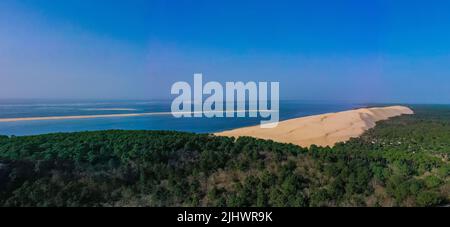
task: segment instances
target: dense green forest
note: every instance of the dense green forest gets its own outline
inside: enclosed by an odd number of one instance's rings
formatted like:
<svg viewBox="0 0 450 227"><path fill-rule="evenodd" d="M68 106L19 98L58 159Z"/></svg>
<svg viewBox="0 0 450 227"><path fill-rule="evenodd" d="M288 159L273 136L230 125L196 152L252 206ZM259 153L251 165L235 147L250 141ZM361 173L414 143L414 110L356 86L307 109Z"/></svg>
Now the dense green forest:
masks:
<svg viewBox="0 0 450 227"><path fill-rule="evenodd" d="M382 122L359 138L330 148L312 147L308 149L296 146L249 138L232 139L203 134L156 131L108 131L53 134L23 137L0 137L0 206L243 206L274 207L323 206L440 206L450 203L450 106L414 106L415 115L398 117Z"/></svg>

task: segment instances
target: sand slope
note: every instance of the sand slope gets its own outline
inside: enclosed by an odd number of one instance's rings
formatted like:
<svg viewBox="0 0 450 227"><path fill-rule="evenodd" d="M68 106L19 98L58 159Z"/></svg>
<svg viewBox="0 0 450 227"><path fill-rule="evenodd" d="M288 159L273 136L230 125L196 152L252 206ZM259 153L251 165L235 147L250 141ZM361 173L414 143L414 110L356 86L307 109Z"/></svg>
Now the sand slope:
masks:
<svg viewBox="0 0 450 227"><path fill-rule="evenodd" d="M278 126L272 129L264 129L259 126L242 128L218 133L215 135L234 137L247 136L264 139L270 139L279 142L296 144L304 147L308 147L314 144L321 146L332 146L338 142L344 142L352 138L361 136L365 131L374 127L376 122L405 114L413 114L413 111L407 107L399 106L390 106L392 107L372 108L368 108L353 110L342 112L325 114L299 118L280 122Z"/></svg>

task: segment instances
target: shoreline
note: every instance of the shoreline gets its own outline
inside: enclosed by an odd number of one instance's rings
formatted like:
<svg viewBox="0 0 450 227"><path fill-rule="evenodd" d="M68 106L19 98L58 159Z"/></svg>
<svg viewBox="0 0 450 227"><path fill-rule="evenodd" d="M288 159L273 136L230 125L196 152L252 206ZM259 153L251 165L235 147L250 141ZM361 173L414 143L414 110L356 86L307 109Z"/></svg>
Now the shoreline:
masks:
<svg viewBox="0 0 450 227"><path fill-rule="evenodd" d="M66 120L72 120L87 119L110 118L138 117L149 116L165 116L172 115L172 112L150 112L148 113L140 113L118 114L114 114L92 115L87 115L65 116L59 116L37 117L32 117L10 118L0 118L0 123L11 122L35 121L43 121ZM252 112L270 112L270 110L265 111L259 110L241 110L237 111L223 111L223 114L233 112L233 113ZM203 111L199 112L193 111L191 112L177 112L177 114L189 114L204 113L202 114L209 113L215 113L215 111Z"/></svg>
<svg viewBox="0 0 450 227"><path fill-rule="evenodd" d="M368 130L376 126L376 122L407 114L415 114L412 110L407 107L401 106L390 106L388 107L351 109L346 111L308 116L290 119L279 122L277 127L273 128L263 128L259 125L239 128L220 132L212 132L211 134L218 136L233 137L237 138L245 136L274 141L282 143L289 143L304 147L309 147L312 145L333 147L337 142L345 142L353 138L359 137ZM145 113L135 113L113 114L65 116L31 117L11 118L0 118L0 123L5 123L33 121L81 120L86 119L117 118L156 116L171 116L172 112L149 112ZM191 112L180 112L179 114L211 113L216 111L209 111L199 112L193 111ZM238 113L241 112L259 112L256 110L246 110L238 111L224 111L225 113L230 112Z"/></svg>
<svg viewBox="0 0 450 227"><path fill-rule="evenodd" d="M294 144L303 147L310 147L311 145L324 146L329 146L331 147L340 142L346 142L352 138L356 138L360 136L368 130L376 126L376 123L380 121L403 115L415 114L410 108L403 106L388 106L390 107L370 108L364 108L356 109L340 112L323 114L297 118L279 122L278 126L272 129L265 129L258 126L245 127L217 133L213 134L217 136L233 137L237 138L246 136L251 137L268 140L272 140L277 142Z"/></svg>
<svg viewBox="0 0 450 227"><path fill-rule="evenodd" d="M61 116L39 117L34 117L12 118L0 118L0 122L12 122L31 121L38 121L59 120L68 120L87 119L106 118L110 118L131 117L147 116L158 115L167 115L167 113L163 112L159 113L147 113L125 114L116 114L94 115L89 115L67 116Z"/></svg>

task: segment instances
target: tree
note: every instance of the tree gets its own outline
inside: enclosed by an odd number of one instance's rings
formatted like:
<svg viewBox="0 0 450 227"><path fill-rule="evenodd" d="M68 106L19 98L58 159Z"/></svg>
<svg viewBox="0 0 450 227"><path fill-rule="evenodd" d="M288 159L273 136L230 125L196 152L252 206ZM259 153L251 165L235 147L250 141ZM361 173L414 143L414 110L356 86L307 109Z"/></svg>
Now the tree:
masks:
<svg viewBox="0 0 450 227"><path fill-rule="evenodd" d="M420 192L417 197L417 205L423 207L428 207L438 205L442 202L442 200L438 194L433 192L429 192L425 191L426 192Z"/></svg>

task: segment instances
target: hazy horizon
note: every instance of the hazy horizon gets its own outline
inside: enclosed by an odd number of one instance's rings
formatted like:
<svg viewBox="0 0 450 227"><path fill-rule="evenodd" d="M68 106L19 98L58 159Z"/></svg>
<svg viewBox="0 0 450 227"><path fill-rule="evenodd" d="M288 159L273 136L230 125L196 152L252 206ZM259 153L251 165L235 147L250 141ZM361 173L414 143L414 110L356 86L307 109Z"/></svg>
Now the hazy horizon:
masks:
<svg viewBox="0 0 450 227"><path fill-rule="evenodd" d="M0 4L0 99L147 100L171 100L170 88L173 83L180 80L191 82L194 73L203 73L205 81L279 81L281 100L326 100L360 103L450 104L450 29L449 2L437 1L428 1L426 5L416 2L379 0L368 2L349 0L336 2L282 1L273 2L247 1L235 1L217 2L207 1L177 2L136 0L132 1L108 1L68 0L64 1L36 0L2 0Z"/></svg>

